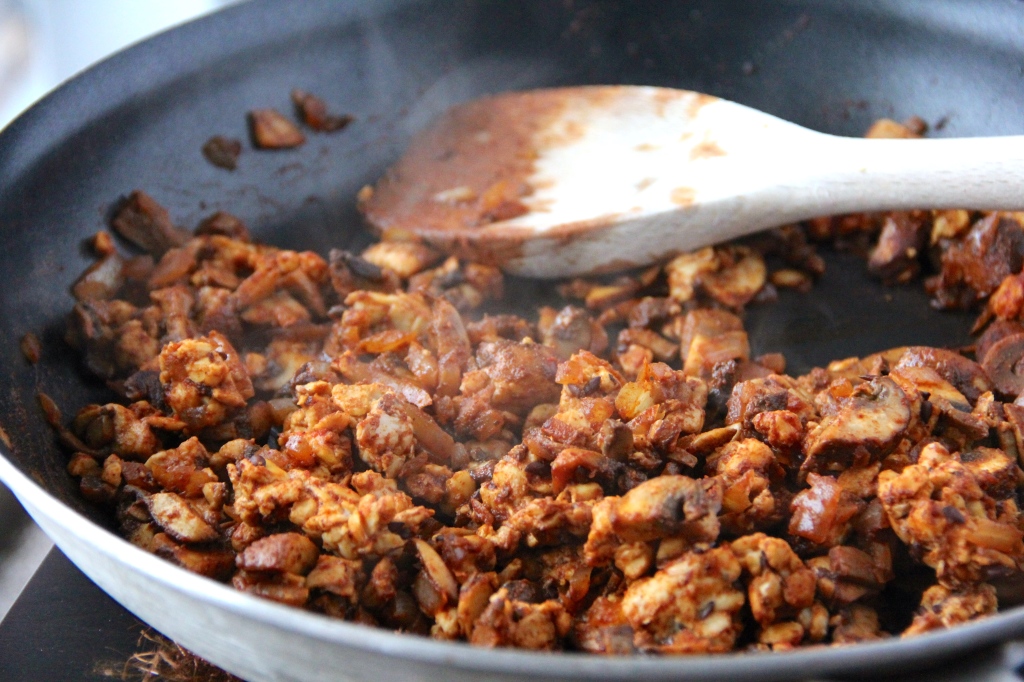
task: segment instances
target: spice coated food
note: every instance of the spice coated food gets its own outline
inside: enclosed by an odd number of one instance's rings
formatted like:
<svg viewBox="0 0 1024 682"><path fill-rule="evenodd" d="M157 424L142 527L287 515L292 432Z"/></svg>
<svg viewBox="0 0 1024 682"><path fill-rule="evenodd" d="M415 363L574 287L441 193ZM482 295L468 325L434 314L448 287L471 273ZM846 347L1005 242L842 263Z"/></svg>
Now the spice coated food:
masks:
<svg viewBox="0 0 1024 682"><path fill-rule="evenodd" d="M631 275L563 283L564 307L540 307L532 317L500 312L504 276L494 267L446 258L421 243L381 242L358 254L335 250L328 258L254 243L240 220L220 212L186 235L155 200L138 190L122 205L111 226L146 255L125 258L104 231L93 240L98 260L77 282L68 336L89 369L120 395L119 402L85 406L66 427L51 401L41 400L70 455L69 468L87 499L113 509L120 532L132 542L186 568L255 595L361 623L480 645L595 652L688 654L849 643L911 635L984 617L1013 602L1022 582L1024 520L1018 507L1024 432L1024 216L1002 213L922 211L826 218L781 228L742 242L706 248ZM800 377L787 376L782 355L751 356L741 310L785 287L807 290L824 270L819 241L864 249L871 272L888 282L905 282L932 270L924 283L938 308L983 306L973 356L952 350L909 346L838 361ZM916 125L883 121L869 134L918 136Z"/></svg>

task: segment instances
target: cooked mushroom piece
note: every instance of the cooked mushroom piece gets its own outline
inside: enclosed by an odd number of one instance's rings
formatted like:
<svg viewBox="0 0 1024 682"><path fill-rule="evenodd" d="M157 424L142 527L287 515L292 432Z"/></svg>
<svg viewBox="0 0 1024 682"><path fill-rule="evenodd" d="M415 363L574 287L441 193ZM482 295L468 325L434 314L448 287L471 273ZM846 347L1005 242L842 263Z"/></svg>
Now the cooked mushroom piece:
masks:
<svg viewBox="0 0 1024 682"><path fill-rule="evenodd" d="M355 118L350 115L338 115L329 113L326 103L321 98L300 89L294 89L291 93L291 99L306 125L317 132L333 132L341 130L348 126Z"/></svg>
<svg viewBox="0 0 1024 682"><path fill-rule="evenodd" d="M840 472L848 468L862 452L874 461L886 454L905 433L911 418L910 403L906 395L892 379L880 377L855 387L850 396L841 400L835 413L826 417L813 429L809 431L805 445L806 459L800 471Z"/></svg>
<svg viewBox="0 0 1024 682"><path fill-rule="evenodd" d="M697 481L685 476L658 476L630 490L616 505L612 513L612 526L616 534L625 542L653 540L660 537L682 536L693 542L711 542L717 537L719 528L716 515L721 505L721 490L711 482Z"/></svg>
<svg viewBox="0 0 1024 682"><path fill-rule="evenodd" d="M1024 333L1024 326L1018 322L1009 320L998 319L989 325L977 340L975 347L975 356L982 364L990 348L997 342L1009 336Z"/></svg>
<svg viewBox="0 0 1024 682"><path fill-rule="evenodd" d="M1001 397L1010 400L1016 399L1024 390L1024 334L1013 334L1000 339L987 348L982 363L982 368L991 382L992 386Z"/></svg>
<svg viewBox="0 0 1024 682"><path fill-rule="evenodd" d="M985 373L978 364L959 354L949 350L919 346L907 347L894 367L929 367L953 385L973 404L981 394L991 389L991 385Z"/></svg>
<svg viewBox="0 0 1024 682"><path fill-rule="evenodd" d="M308 574L317 562L319 550L311 540L302 534L291 532L271 535L257 540L247 547L237 558L238 567L248 571L265 571L303 575Z"/></svg>
<svg viewBox="0 0 1024 682"><path fill-rule="evenodd" d="M183 244L186 240L186 234L174 227L168 211L147 193L140 190L134 190L123 203L111 221L111 225L116 232L140 248L158 258L168 249Z"/></svg>
<svg viewBox="0 0 1024 682"><path fill-rule="evenodd" d="M220 536L214 528L182 498L174 493L160 492L146 498L146 502L153 519L168 535L182 542L199 543L217 540Z"/></svg>

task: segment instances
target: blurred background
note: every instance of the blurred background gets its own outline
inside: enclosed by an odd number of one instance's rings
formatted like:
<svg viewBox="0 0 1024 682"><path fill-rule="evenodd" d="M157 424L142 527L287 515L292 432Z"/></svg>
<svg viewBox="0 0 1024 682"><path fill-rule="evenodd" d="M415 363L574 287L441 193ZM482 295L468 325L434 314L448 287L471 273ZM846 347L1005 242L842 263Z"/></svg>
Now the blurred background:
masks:
<svg viewBox="0 0 1024 682"><path fill-rule="evenodd" d="M105 57L147 37L240 0L0 0L0 129L40 98L72 76ZM0 621L53 545L30 520L10 493L0 483Z"/></svg>
<svg viewBox="0 0 1024 682"><path fill-rule="evenodd" d="M90 65L131 44L171 27L233 3L238 0L0 0L0 129L19 113L62 82Z"/></svg>

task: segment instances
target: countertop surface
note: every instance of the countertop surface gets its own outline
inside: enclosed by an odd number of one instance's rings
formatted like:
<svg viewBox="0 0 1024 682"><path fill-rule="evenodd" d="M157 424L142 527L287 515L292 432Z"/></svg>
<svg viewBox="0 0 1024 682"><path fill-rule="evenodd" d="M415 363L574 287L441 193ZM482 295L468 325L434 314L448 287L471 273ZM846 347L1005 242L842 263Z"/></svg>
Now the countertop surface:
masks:
<svg viewBox="0 0 1024 682"><path fill-rule="evenodd" d="M0 620L1 622L54 544L51 540L33 523L10 492L0 483Z"/></svg>
<svg viewBox="0 0 1024 682"><path fill-rule="evenodd" d="M81 681L135 679L140 677L123 676L130 658L147 643L143 638L146 626L95 586L54 547L47 555L30 582L0 624L0 677L4 682Z"/></svg>

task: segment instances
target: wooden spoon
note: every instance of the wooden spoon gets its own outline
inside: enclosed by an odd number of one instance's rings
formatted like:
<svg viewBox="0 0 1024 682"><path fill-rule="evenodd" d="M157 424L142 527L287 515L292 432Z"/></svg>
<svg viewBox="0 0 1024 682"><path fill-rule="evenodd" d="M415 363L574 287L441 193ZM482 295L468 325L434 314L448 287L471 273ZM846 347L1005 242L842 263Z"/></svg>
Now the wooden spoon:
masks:
<svg viewBox="0 0 1024 682"><path fill-rule="evenodd" d="M640 86L596 86L529 91L493 96L456 106L412 140L405 154L376 185L360 193L360 206L372 227L388 239L419 239L442 246L464 257L495 264L510 272L537 277L558 277L623 269L790 222L828 214L920 208L1024 209L1024 136L959 139L852 139L815 132L741 105L695 92Z"/></svg>

